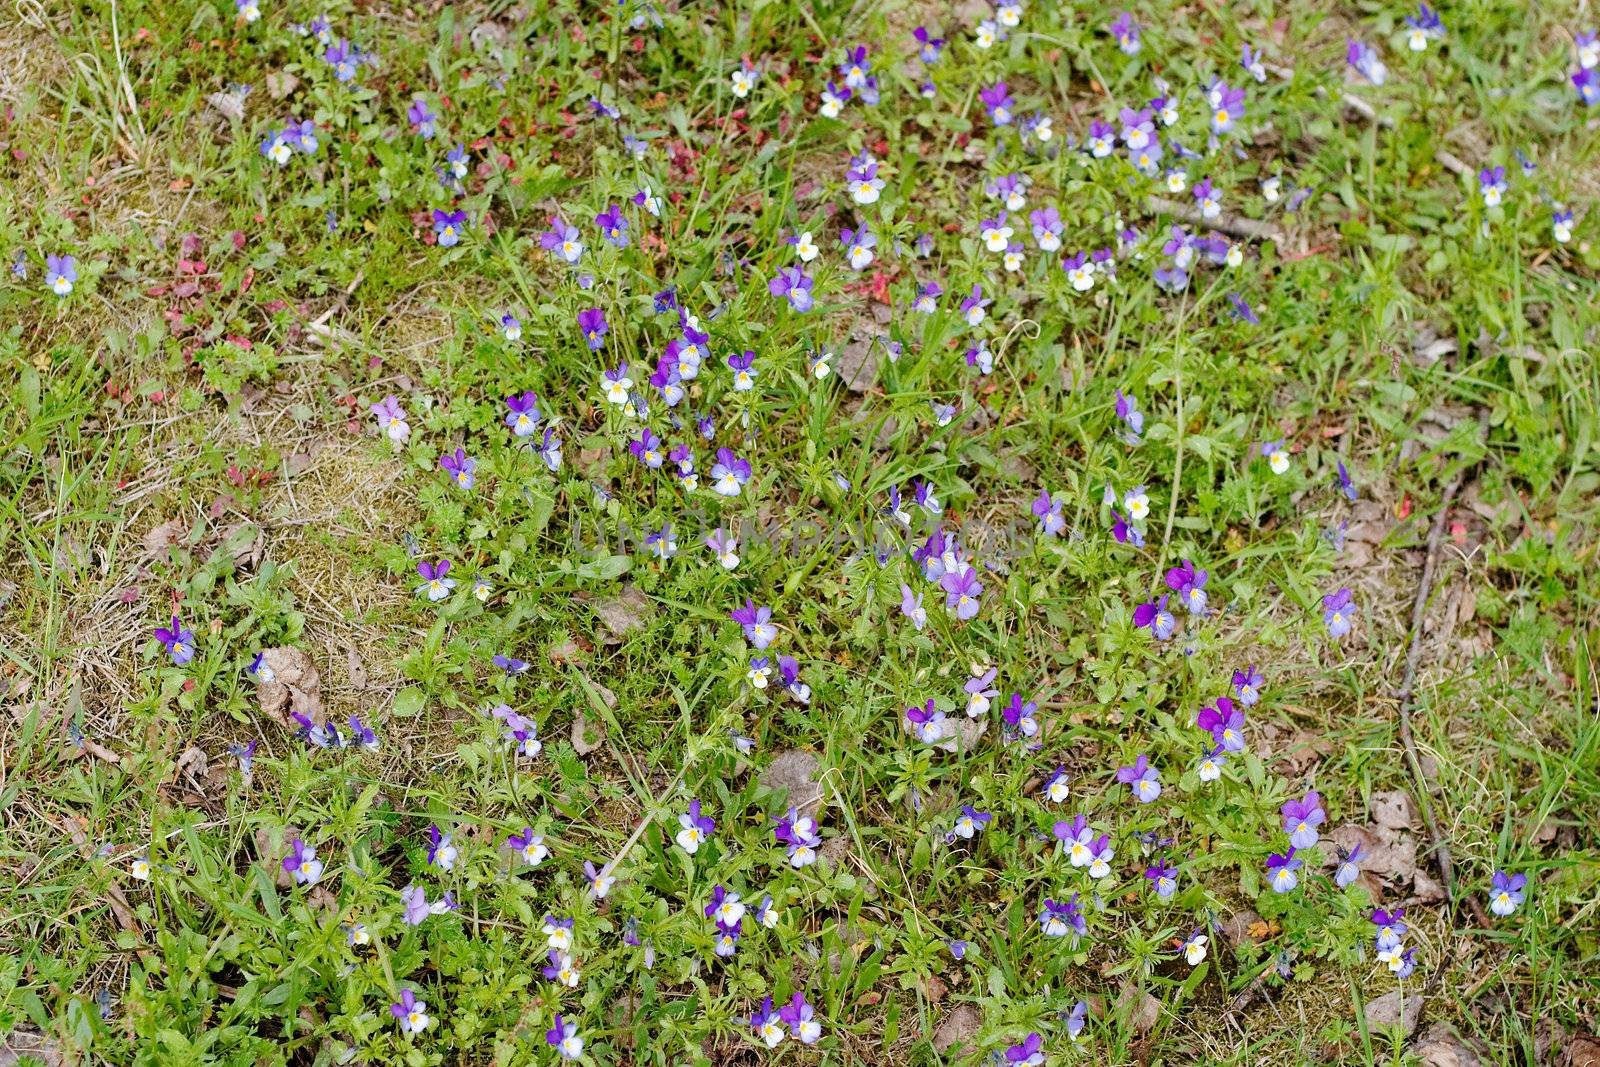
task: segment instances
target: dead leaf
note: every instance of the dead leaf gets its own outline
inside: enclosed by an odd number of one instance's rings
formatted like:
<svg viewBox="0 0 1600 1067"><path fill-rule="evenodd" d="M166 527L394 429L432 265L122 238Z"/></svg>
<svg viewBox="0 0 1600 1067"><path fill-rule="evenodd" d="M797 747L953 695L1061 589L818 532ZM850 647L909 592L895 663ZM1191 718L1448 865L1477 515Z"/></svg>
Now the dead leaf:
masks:
<svg viewBox="0 0 1600 1067"><path fill-rule="evenodd" d="M289 717L290 713L297 712L319 725L326 721L320 686L320 676L309 655L299 648L279 647L263 651L257 697L261 713L284 726L293 729L298 727Z"/></svg>
<svg viewBox="0 0 1600 1067"><path fill-rule="evenodd" d="M986 733L988 725L987 719L977 719L966 718L957 721L957 730L955 734L936 743L934 747L946 752L973 751L979 739Z"/></svg>
<svg viewBox="0 0 1600 1067"><path fill-rule="evenodd" d="M571 729L571 742L580 756L585 756L604 745L605 735L604 724L591 722L586 715L580 712L575 716Z"/></svg>
<svg viewBox="0 0 1600 1067"><path fill-rule="evenodd" d="M1564 1052L1563 1067L1600 1067L1600 1039L1593 1035L1573 1035Z"/></svg>
<svg viewBox="0 0 1600 1067"><path fill-rule="evenodd" d="M1117 1001L1118 1014L1124 1016L1137 1033L1143 1034L1151 1030L1160 1018L1160 1003L1154 996L1147 992L1139 990L1132 982L1124 982L1121 987Z"/></svg>
<svg viewBox="0 0 1600 1067"><path fill-rule="evenodd" d="M1251 930L1261 922L1260 916L1254 911L1246 909L1232 914L1217 924L1230 945L1236 949L1249 940L1256 940Z"/></svg>
<svg viewBox="0 0 1600 1067"><path fill-rule="evenodd" d="M778 753L762 773L758 781L761 787L786 794L788 806L798 809L801 815L814 818L822 800L822 790L816 779L820 763L816 755L808 751L795 749Z"/></svg>
<svg viewBox="0 0 1600 1067"><path fill-rule="evenodd" d="M299 78L294 74L284 70L267 73L265 80L266 87L269 95L275 100L283 100L291 94L300 83Z"/></svg>
<svg viewBox="0 0 1600 1067"><path fill-rule="evenodd" d="M1372 795L1371 804L1374 821L1379 827L1393 831L1415 829L1417 817L1415 805L1409 794L1402 790L1386 791Z"/></svg>
<svg viewBox="0 0 1600 1067"><path fill-rule="evenodd" d="M58 1041L32 1028L18 1027L0 1039L0 1067L14 1067L21 1062L21 1057L28 1056L31 1062L39 1062L48 1067L59 1067L63 1062L62 1047Z"/></svg>
<svg viewBox="0 0 1600 1067"><path fill-rule="evenodd" d="M654 613L654 603L633 585L626 585L617 596L593 601L590 605L607 631L606 644L619 644L627 632L640 628Z"/></svg>
<svg viewBox="0 0 1600 1067"><path fill-rule="evenodd" d="M179 777L187 777L198 786L198 779L206 777L209 767L209 761L204 750L196 746L187 747L175 763L173 773L169 781L175 782Z"/></svg>
<svg viewBox="0 0 1600 1067"><path fill-rule="evenodd" d="M958 1060L971 1054L974 1049L969 1039L978 1032L982 1024L982 1017L976 1007L969 1003L963 1003L955 1007L936 1028L932 1040L935 1050L942 1054L955 1050L954 1058Z"/></svg>
<svg viewBox="0 0 1600 1067"><path fill-rule="evenodd" d="M368 676L360 657L353 645L347 647L347 674L350 686L357 690L364 690L367 686Z"/></svg>
<svg viewBox="0 0 1600 1067"><path fill-rule="evenodd" d="M1397 988L1369 1002L1364 1010L1369 1027L1382 1030L1398 1026L1406 1038L1416 1029L1424 1003L1420 993L1401 999L1401 992Z"/></svg>
<svg viewBox="0 0 1600 1067"><path fill-rule="evenodd" d="M207 103L213 111L222 117L230 121L237 122L244 121L244 100L242 96L229 91L220 91L207 95Z"/></svg>
<svg viewBox="0 0 1600 1067"><path fill-rule="evenodd" d="M150 557L159 557L170 547L179 543L188 532L188 526L183 520L173 519L158 525L147 531L142 540L142 544L145 554Z"/></svg>
<svg viewBox="0 0 1600 1067"><path fill-rule="evenodd" d="M1433 1024L1421 1038L1415 1052L1424 1067L1483 1067L1484 1062L1476 1049L1462 1040L1444 1022Z"/></svg>

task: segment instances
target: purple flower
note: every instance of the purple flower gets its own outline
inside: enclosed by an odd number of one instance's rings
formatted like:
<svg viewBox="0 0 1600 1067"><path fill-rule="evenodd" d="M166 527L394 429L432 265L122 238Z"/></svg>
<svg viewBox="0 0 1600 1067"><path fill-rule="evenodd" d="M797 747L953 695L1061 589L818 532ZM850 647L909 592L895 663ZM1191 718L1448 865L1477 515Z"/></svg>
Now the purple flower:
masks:
<svg viewBox="0 0 1600 1067"><path fill-rule="evenodd" d="M354 77L360 57L358 53L351 47L347 39L340 38L335 42L328 44L323 54L323 60L333 68L336 80L342 83L351 81Z"/></svg>
<svg viewBox="0 0 1600 1067"><path fill-rule="evenodd" d="M1119 119L1122 125L1120 137L1131 152L1137 153L1151 146L1154 141L1154 114L1150 108L1137 110L1122 108L1119 113Z"/></svg>
<svg viewBox="0 0 1600 1067"><path fill-rule="evenodd" d="M665 460L661 440L648 428L644 428L639 438L633 440L628 443L628 451L651 469L659 469Z"/></svg>
<svg viewBox="0 0 1600 1067"><path fill-rule="evenodd" d="M772 613L770 607L754 605L753 601L747 598L745 606L734 610L730 614L731 619L741 625L746 639L757 649L765 649L777 638L777 631L770 621Z"/></svg>
<svg viewBox="0 0 1600 1067"><path fill-rule="evenodd" d="M580 312L577 318L578 325L590 350L597 351L603 346L605 337L609 329L604 312L601 308L595 307Z"/></svg>
<svg viewBox="0 0 1600 1067"><path fill-rule="evenodd" d="M1405 908L1396 908L1392 913L1377 908L1372 912L1370 920L1376 928L1376 938L1381 943L1396 943L1405 936L1408 928L1403 920Z"/></svg>
<svg viewBox="0 0 1600 1067"><path fill-rule="evenodd" d="M1133 765L1119 767L1116 773L1117 781L1130 786L1135 799L1141 803L1151 803L1159 797L1162 790L1159 773L1149 762L1147 756L1140 754Z"/></svg>
<svg viewBox="0 0 1600 1067"><path fill-rule="evenodd" d="M1245 714L1234 706L1234 702L1228 697L1218 697L1214 705L1203 708L1197 716L1196 726L1210 733L1215 743L1221 751L1238 752L1244 749L1243 729L1245 721Z"/></svg>
<svg viewBox="0 0 1600 1067"><path fill-rule="evenodd" d="M986 309L993 301L984 298L982 287L975 283L969 296L963 300L960 306L960 311L964 320L970 326L976 327L981 324L986 316Z"/></svg>
<svg viewBox="0 0 1600 1067"><path fill-rule="evenodd" d="M1347 64L1376 86L1382 86L1388 77L1388 70L1375 49L1364 42L1350 37L1347 41Z"/></svg>
<svg viewBox="0 0 1600 1067"><path fill-rule="evenodd" d="M164 645L171 657L174 664L180 666L187 664L193 659L196 651L196 640L193 632L181 626L178 616L173 615L170 627L158 627L154 632L155 638Z"/></svg>
<svg viewBox="0 0 1600 1067"><path fill-rule="evenodd" d="M1490 904L1490 911L1500 917L1508 917L1524 902L1525 896L1524 890L1528 880L1525 874L1508 875L1502 871L1495 871L1492 877Z"/></svg>
<svg viewBox="0 0 1600 1067"><path fill-rule="evenodd" d="M1040 729L1037 717L1037 703L1031 700L1024 701L1020 693L1013 692L1008 705L1002 709L1002 718L1011 732L1020 739L1030 739L1036 736Z"/></svg>
<svg viewBox="0 0 1600 1067"><path fill-rule="evenodd" d="M791 656L780 655L778 661L780 679L789 693L802 704L810 704L811 688L799 679L799 670L797 660Z"/></svg>
<svg viewBox="0 0 1600 1067"><path fill-rule="evenodd" d="M774 836L776 842L785 845L790 864L797 869L815 863L818 849L822 843L815 820L808 816L801 816L796 808L790 808L785 818L776 821Z"/></svg>
<svg viewBox="0 0 1600 1067"><path fill-rule="evenodd" d="M628 222L621 212L620 206L611 203L606 210L596 215L594 221L607 241L619 249L627 247L629 240L627 235Z"/></svg>
<svg viewBox="0 0 1600 1067"><path fill-rule="evenodd" d="M46 284L58 296L64 297L70 293L78 276L75 266L75 258L71 254L47 255L46 260Z"/></svg>
<svg viewBox="0 0 1600 1067"><path fill-rule="evenodd" d="M429 600L436 602L448 597L457 584L456 580L446 577L451 568L451 560L442 559L436 564L430 564L425 561L417 564L417 572L425 581L415 589L419 593L425 593Z"/></svg>
<svg viewBox="0 0 1600 1067"><path fill-rule="evenodd" d="M795 311L803 313L813 309L814 301L811 291L813 283L801 268L795 267L780 268L775 277L769 281L768 288L772 295L786 299Z"/></svg>
<svg viewBox="0 0 1600 1067"><path fill-rule="evenodd" d="M521 394L507 397L505 401L508 411L504 419L505 425L511 428L516 437L525 437L534 434L542 417L537 404L537 394L531 391L526 391Z"/></svg>
<svg viewBox="0 0 1600 1067"><path fill-rule="evenodd" d="M1245 111L1245 91L1241 88L1230 88L1225 81L1218 80L1208 89L1208 101L1211 111L1211 129L1214 134L1220 134L1232 132Z"/></svg>
<svg viewBox="0 0 1600 1067"><path fill-rule="evenodd" d="M1292 847L1286 855L1274 853L1269 856L1267 863L1267 873L1270 886L1276 892L1285 893L1294 889L1298 883L1297 871L1302 865L1302 860L1295 856L1295 851Z"/></svg>
<svg viewBox="0 0 1600 1067"><path fill-rule="evenodd" d="M954 610L958 618L964 621L973 618L980 609L980 598L984 588L978 579L976 570L968 564L944 574L939 583L946 596L946 608Z"/></svg>
<svg viewBox="0 0 1600 1067"><path fill-rule="evenodd" d="M964 685L964 690L968 695L966 711L969 718L977 718L987 713L991 705L992 698L998 695L998 690L991 686L997 675L997 668L992 668L970 677Z"/></svg>
<svg viewBox="0 0 1600 1067"><path fill-rule="evenodd" d="M427 1028L433 1020L426 1014L426 1002L418 999L412 990L406 989L401 992L399 1000L390 1006L391 1015L395 1018L403 1033L418 1034Z"/></svg>
<svg viewBox="0 0 1600 1067"><path fill-rule="evenodd" d="M459 242L461 232L467 221L467 214L461 210L447 211L432 209L433 229L440 247L453 247Z"/></svg>
<svg viewBox="0 0 1600 1067"><path fill-rule="evenodd" d="M1164 595L1157 601L1144 603L1136 607L1133 614L1133 623L1136 628L1148 628L1155 640L1162 641L1171 638L1176 626L1176 618L1165 609L1170 596Z"/></svg>
<svg viewBox="0 0 1600 1067"><path fill-rule="evenodd" d="M1169 900L1174 894L1177 887L1176 879L1177 869L1168 865L1163 861L1158 861L1146 869L1144 875L1149 881L1158 898L1162 900Z"/></svg>
<svg viewBox="0 0 1600 1067"><path fill-rule="evenodd" d="M779 1016L798 1040L805 1044L812 1044L819 1040L821 1035L821 1025L816 1021L814 1009L806 1002L803 993L796 992L791 1001L779 1009Z"/></svg>
<svg viewBox="0 0 1600 1067"><path fill-rule="evenodd" d="M1042 1038L1037 1032L1030 1032L1023 1042L1008 1047L1004 1054L1004 1063L1020 1065L1024 1067L1038 1067L1045 1063Z"/></svg>
<svg viewBox="0 0 1600 1067"><path fill-rule="evenodd" d="M1053 500L1049 492L1041 488L1039 496L1033 503L1031 510L1039 521L1039 533L1059 537L1065 530L1065 523L1061 513L1063 506L1062 502Z"/></svg>
<svg viewBox="0 0 1600 1067"><path fill-rule="evenodd" d="M951 831L955 836L968 840L972 838L993 820L992 813L979 811L969 805L962 805L961 814L955 821Z"/></svg>
<svg viewBox="0 0 1600 1067"><path fill-rule="evenodd" d="M545 430L541 444L537 447L537 451L548 468L552 472L559 471L562 463L561 442L559 438L554 437L554 428L550 427Z"/></svg>
<svg viewBox="0 0 1600 1067"><path fill-rule="evenodd" d="M1190 561L1185 559L1180 566L1169 569L1164 577L1167 587L1176 592L1191 615L1204 615L1208 598L1204 588L1208 578L1208 571L1196 569Z"/></svg>
<svg viewBox="0 0 1600 1067"><path fill-rule="evenodd" d="M934 700L930 698L924 706L912 706L907 708L904 713L908 728L919 740L926 744L934 744L944 739L946 719L944 713L936 708Z"/></svg>
<svg viewBox="0 0 1600 1067"><path fill-rule="evenodd" d="M285 872L291 875L297 884L306 885L314 884L320 877L324 869L323 863L316 858L315 848L304 843L298 836L292 839L290 852L282 861L282 866Z"/></svg>
<svg viewBox="0 0 1600 1067"><path fill-rule="evenodd" d="M551 229L540 235L539 242L542 248L570 264L578 262L584 250L581 235L577 228L567 223L558 215L551 215Z"/></svg>
<svg viewBox="0 0 1600 1067"><path fill-rule="evenodd" d="M1358 500L1359 494L1354 486L1343 460L1338 460L1337 465L1337 477L1339 487L1348 500L1352 502Z"/></svg>
<svg viewBox="0 0 1600 1067"><path fill-rule="evenodd" d="M780 1044L787 1035L777 1010L774 1009L772 997L766 996L760 1009L753 1014L749 1023L758 1036L768 1048L773 1048Z"/></svg>
<svg viewBox="0 0 1600 1067"><path fill-rule="evenodd" d="M985 105L991 119L996 126L1003 126L1011 123L1013 102L1005 82L1001 81L979 92L980 101Z"/></svg>
<svg viewBox="0 0 1600 1067"><path fill-rule="evenodd" d="M906 617L910 619L915 629L920 631L926 625L927 617L926 610L923 606L923 594L919 592L914 593L910 586L902 583L900 611Z"/></svg>
<svg viewBox="0 0 1600 1067"><path fill-rule="evenodd" d="M1074 892L1068 900L1061 902L1050 899L1045 899L1040 917L1041 932L1048 937L1063 937L1070 933L1082 936L1086 933L1087 927L1086 921L1077 904L1078 894Z"/></svg>
<svg viewBox="0 0 1600 1067"><path fill-rule="evenodd" d="M939 60L945 43L945 39L932 37L927 29L923 26L918 26L912 32L920 47L918 57L925 66L931 66Z"/></svg>
<svg viewBox="0 0 1600 1067"><path fill-rule="evenodd" d="M1443 39L1445 28L1437 13L1425 3L1419 3L1418 15L1406 17L1405 21L1410 28L1408 35L1408 47L1413 51L1420 52L1426 49L1428 41Z"/></svg>
<svg viewBox="0 0 1600 1067"><path fill-rule="evenodd" d="M447 453L441 457L440 467L449 474L454 482L463 490L469 490L474 486L476 461L465 453L464 449L459 447L452 453Z"/></svg>
<svg viewBox="0 0 1600 1067"><path fill-rule="evenodd" d="M1342 587L1336 591L1322 598L1324 623L1330 635L1339 639L1350 632L1356 611L1351 592L1347 587Z"/></svg>
<svg viewBox="0 0 1600 1067"><path fill-rule="evenodd" d="M1231 305L1231 314L1236 319L1254 325L1260 325L1260 320L1247 301L1239 293L1229 293L1228 298Z"/></svg>
<svg viewBox="0 0 1600 1067"><path fill-rule="evenodd" d="M1109 26L1109 31L1117 42L1120 49L1127 55L1135 55L1140 51L1141 45L1140 37L1141 29L1129 12L1123 11Z"/></svg>
<svg viewBox="0 0 1600 1067"><path fill-rule="evenodd" d="M1485 206L1492 208L1500 206L1508 186L1505 177L1505 169L1502 165L1491 168L1484 168L1479 173L1480 190Z"/></svg>
<svg viewBox="0 0 1600 1067"><path fill-rule="evenodd" d="M712 490L719 495L736 498L752 476L752 468L748 461L735 455L729 448L719 448L716 453L716 461L711 468Z"/></svg>
<svg viewBox="0 0 1600 1067"><path fill-rule="evenodd" d="M526 672L531 666L529 662L518 659L501 654L495 654L491 660L492 664L502 670L508 675L516 675Z"/></svg>
<svg viewBox="0 0 1600 1067"><path fill-rule="evenodd" d="M1116 416L1125 426L1124 440L1132 446L1140 443L1144 422L1144 414L1138 410L1138 403L1135 396L1124 394L1119 387L1116 391L1115 412Z"/></svg>
<svg viewBox="0 0 1600 1067"><path fill-rule="evenodd" d="M453 845L449 834L442 834L436 824L431 824L429 828L429 845L427 849L427 863L431 866L437 866L446 871L452 870L459 852Z"/></svg>
<svg viewBox="0 0 1600 1067"><path fill-rule="evenodd" d="M1280 809L1285 832L1289 834L1290 844L1296 849L1310 848L1317 843L1319 836L1317 828L1327 819L1319 794L1313 790L1308 792L1303 800L1286 802Z"/></svg>
<svg viewBox="0 0 1600 1067"><path fill-rule="evenodd" d="M671 522L665 522L659 529L651 532L647 535L644 544L646 551L664 562L674 557L677 553L677 545L673 535Z"/></svg>
<svg viewBox="0 0 1600 1067"><path fill-rule="evenodd" d="M1343 854L1336 870L1334 880L1336 885L1342 889L1353 883L1360 876L1360 869L1359 862L1362 857L1362 846L1358 843L1348 854Z"/></svg>
<svg viewBox="0 0 1600 1067"><path fill-rule="evenodd" d="M435 115L431 112L423 99L419 97L414 99L407 113L407 118L414 132L424 140L433 138L435 131Z"/></svg>
<svg viewBox="0 0 1600 1067"><path fill-rule="evenodd" d="M546 1032L546 1040L548 1045L555 1047L560 1057L566 1060L578 1060L582 1055L585 1041L578 1033L577 1023L570 1021L564 1021L559 1011L554 1017L552 1028Z"/></svg>
<svg viewBox="0 0 1600 1067"><path fill-rule="evenodd" d="M1600 102L1600 68L1583 68L1573 73L1570 80L1581 101L1587 106L1593 106Z"/></svg>

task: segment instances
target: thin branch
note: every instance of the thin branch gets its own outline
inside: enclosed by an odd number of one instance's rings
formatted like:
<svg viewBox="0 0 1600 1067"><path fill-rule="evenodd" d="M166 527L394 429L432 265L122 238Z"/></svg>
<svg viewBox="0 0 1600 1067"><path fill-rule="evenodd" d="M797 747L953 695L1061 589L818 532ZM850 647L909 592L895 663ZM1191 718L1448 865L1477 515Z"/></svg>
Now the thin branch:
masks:
<svg viewBox="0 0 1600 1067"><path fill-rule="evenodd" d="M1190 224L1212 229L1242 239L1282 243L1284 236L1282 230L1272 224L1240 216L1220 216L1214 219L1207 219L1195 207L1152 195L1145 198L1145 208L1152 212L1169 214Z"/></svg>
<svg viewBox="0 0 1600 1067"><path fill-rule="evenodd" d="M1452 856L1434 815L1432 790L1423 771L1412 728L1415 681L1421 658L1423 622L1427 604L1433 588L1444 530L1453 501L1474 463L1460 470L1447 486L1428 538L1426 555L1412 611L1407 659L1397 698L1400 734L1409 767L1415 781L1424 820L1439 868L1447 902L1453 912L1458 903ZM1481 905L1473 895L1465 898L1481 925L1490 925ZM1452 940L1449 954L1430 980L1430 987L1441 979L1453 956L1454 944ZM1479 416L1479 441L1483 441L1487 428L1488 413L1484 409Z"/></svg>

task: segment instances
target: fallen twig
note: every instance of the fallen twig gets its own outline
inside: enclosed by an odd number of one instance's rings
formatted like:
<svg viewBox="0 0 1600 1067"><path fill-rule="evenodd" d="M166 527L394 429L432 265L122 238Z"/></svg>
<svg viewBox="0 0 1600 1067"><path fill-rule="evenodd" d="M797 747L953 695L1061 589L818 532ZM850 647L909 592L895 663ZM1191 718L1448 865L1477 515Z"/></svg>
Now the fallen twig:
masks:
<svg viewBox="0 0 1600 1067"><path fill-rule="evenodd" d="M1152 195L1145 198L1145 206L1148 211L1169 214L1191 224L1215 230L1242 239L1282 243L1284 236L1282 230L1272 224L1239 216L1220 216L1215 219L1207 219L1194 207L1164 198Z"/></svg>
<svg viewBox="0 0 1600 1067"><path fill-rule="evenodd" d="M1425 560L1413 606L1406 663L1397 697L1400 733L1410 770L1415 781L1422 814L1439 867L1447 903L1453 912L1458 903L1451 852L1439 829L1433 810L1432 792L1422 768L1412 729L1413 693L1422 650L1421 638L1423 619L1433 585L1445 525L1454 499L1470 470L1470 465L1458 472L1446 488L1428 538ZM1448 954L1429 980L1430 989L1441 980L1453 956L1454 944L1452 939ZM1480 925L1490 925L1476 897L1468 895L1466 899ZM1479 415L1479 437L1481 441L1487 428L1487 410Z"/></svg>

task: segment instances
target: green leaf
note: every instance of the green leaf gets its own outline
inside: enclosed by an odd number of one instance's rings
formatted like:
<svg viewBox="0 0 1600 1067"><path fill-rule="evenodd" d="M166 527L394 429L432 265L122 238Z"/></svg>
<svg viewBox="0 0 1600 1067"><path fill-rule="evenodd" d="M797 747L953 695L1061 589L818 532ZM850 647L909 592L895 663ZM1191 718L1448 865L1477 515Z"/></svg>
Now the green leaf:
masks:
<svg viewBox="0 0 1600 1067"><path fill-rule="evenodd" d="M426 701L425 693L418 687L406 687L397 693L392 704L391 713L396 716L403 717L415 717L420 713Z"/></svg>

